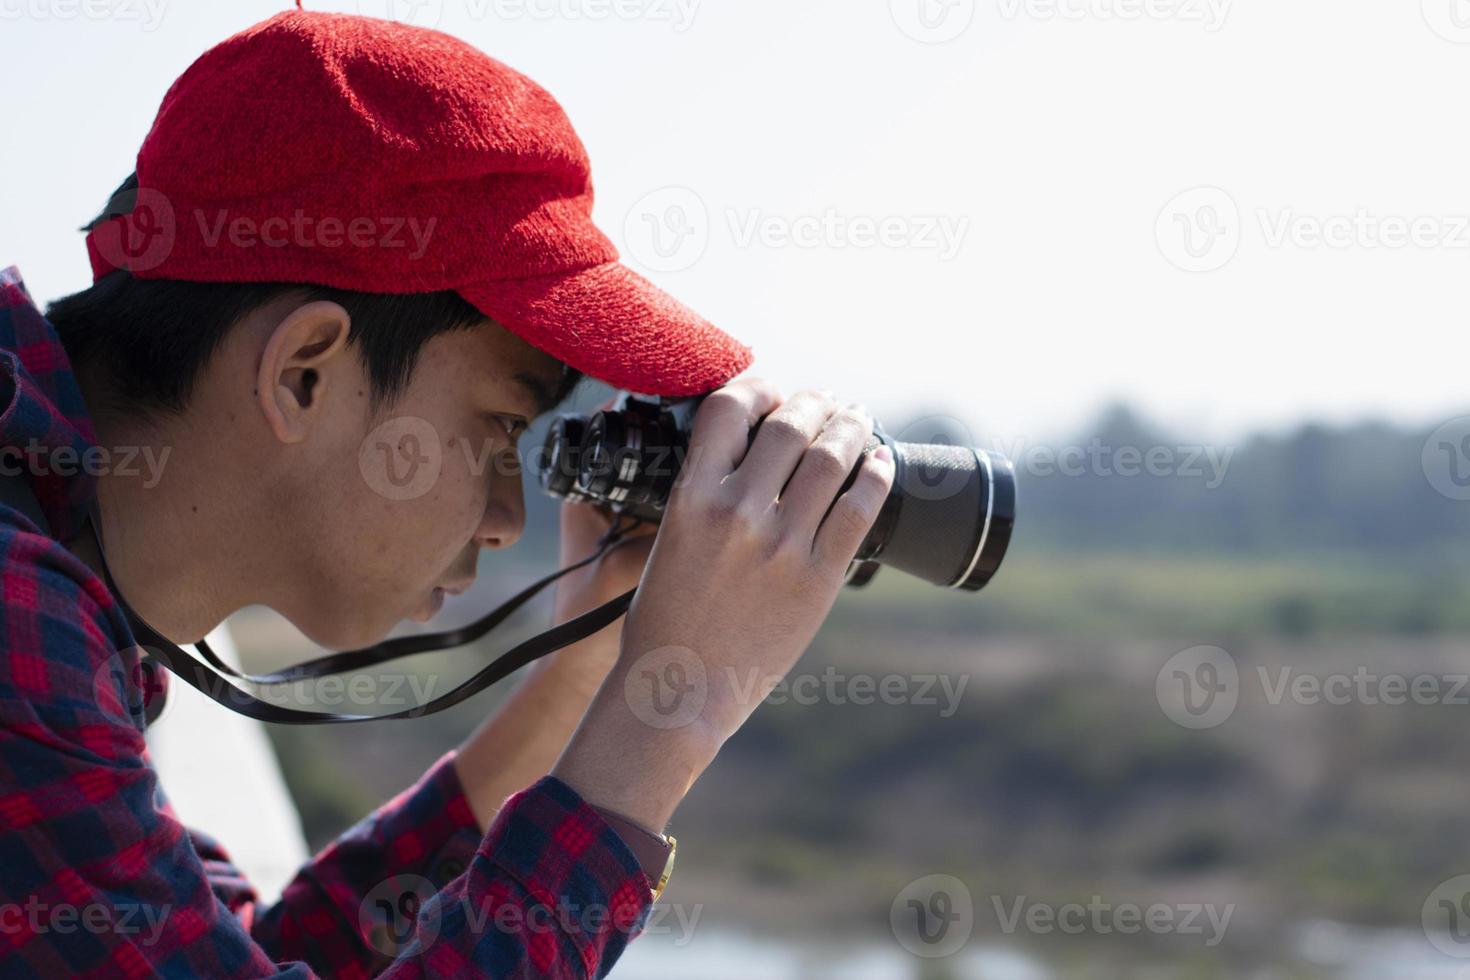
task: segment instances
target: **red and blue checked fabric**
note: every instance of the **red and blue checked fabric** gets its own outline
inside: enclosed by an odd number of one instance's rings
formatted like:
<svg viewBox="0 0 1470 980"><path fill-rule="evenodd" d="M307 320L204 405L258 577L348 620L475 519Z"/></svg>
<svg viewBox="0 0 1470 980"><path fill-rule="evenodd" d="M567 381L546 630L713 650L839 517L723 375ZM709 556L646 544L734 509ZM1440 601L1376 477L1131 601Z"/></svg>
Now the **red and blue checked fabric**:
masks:
<svg viewBox="0 0 1470 980"><path fill-rule="evenodd" d="M56 336L11 268L0 274L0 466L29 475L54 539L12 508L0 506L0 903L0 973L9 978L102 977L442 977L480 975L495 978L604 976L647 920L652 896L635 858L614 831L571 788L549 776L509 799L482 838L448 755L415 786L371 815L304 866L276 904L264 907L217 842L178 823L145 750L143 710L162 685L143 683L135 641L104 583L61 543L82 531L94 500L95 482L81 463L94 438L79 388ZM220 765L229 765L229 745L220 745Z"/></svg>

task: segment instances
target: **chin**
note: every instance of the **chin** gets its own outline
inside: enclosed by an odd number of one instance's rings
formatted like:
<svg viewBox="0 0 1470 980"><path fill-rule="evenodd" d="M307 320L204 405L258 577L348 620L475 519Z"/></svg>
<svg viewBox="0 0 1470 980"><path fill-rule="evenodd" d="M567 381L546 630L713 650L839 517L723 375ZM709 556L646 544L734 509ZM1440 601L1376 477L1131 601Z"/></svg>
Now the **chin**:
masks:
<svg viewBox="0 0 1470 980"><path fill-rule="evenodd" d="M332 621L317 619L306 621L292 620L293 625L314 644L335 652L350 651L372 646L386 639L393 627L399 620L384 623L375 621L374 617L360 616L344 621Z"/></svg>

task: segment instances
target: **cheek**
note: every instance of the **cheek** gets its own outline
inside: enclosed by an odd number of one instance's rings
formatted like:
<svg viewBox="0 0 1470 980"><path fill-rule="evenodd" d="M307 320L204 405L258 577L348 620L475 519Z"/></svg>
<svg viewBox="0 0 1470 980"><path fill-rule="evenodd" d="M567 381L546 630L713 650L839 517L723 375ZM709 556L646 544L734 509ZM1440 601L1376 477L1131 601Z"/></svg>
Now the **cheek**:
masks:
<svg viewBox="0 0 1470 980"><path fill-rule="evenodd" d="M463 549L470 543L482 522L489 498L489 480L487 475L465 461L454 442L450 446L441 475L423 510L425 519L430 526L421 529L426 541L432 541L455 552Z"/></svg>

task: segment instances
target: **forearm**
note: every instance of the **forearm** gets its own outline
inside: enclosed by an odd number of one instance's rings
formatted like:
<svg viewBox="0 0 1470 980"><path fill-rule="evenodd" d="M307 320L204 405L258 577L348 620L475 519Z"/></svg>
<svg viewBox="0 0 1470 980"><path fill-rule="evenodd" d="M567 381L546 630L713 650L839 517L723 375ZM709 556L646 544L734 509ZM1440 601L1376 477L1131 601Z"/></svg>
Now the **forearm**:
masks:
<svg viewBox="0 0 1470 980"><path fill-rule="evenodd" d="M499 711L480 726L459 748L454 764L481 829L487 829L505 799L550 772L582 718L616 657L622 625L621 619L596 634L533 665Z"/></svg>
<svg viewBox="0 0 1470 980"><path fill-rule="evenodd" d="M662 832L683 797L714 759L728 731L710 720L725 713L720 711L703 712L679 727L663 728L648 724L630 702L627 682L629 669L637 669L624 658L615 665L551 774L571 786L590 804L619 813L655 833Z"/></svg>

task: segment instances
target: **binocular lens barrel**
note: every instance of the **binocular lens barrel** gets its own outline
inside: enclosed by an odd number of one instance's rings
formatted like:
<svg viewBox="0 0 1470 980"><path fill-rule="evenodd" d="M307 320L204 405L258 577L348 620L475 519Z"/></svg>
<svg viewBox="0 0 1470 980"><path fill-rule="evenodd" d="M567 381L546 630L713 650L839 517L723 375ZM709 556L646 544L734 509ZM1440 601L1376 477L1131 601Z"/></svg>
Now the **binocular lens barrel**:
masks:
<svg viewBox="0 0 1470 980"><path fill-rule="evenodd" d="M895 463L894 484L877 520L856 555L852 584L866 583L877 564L898 569L935 584L968 591L980 590L998 570L1010 541L1015 515L1015 474L1011 462L999 454L961 445L895 442L877 424L869 450L881 442L891 446ZM614 408L587 416L563 415L552 422L540 462L542 487L553 496L604 503L615 511L655 522L660 521L685 456L698 399L663 401L628 395Z"/></svg>

